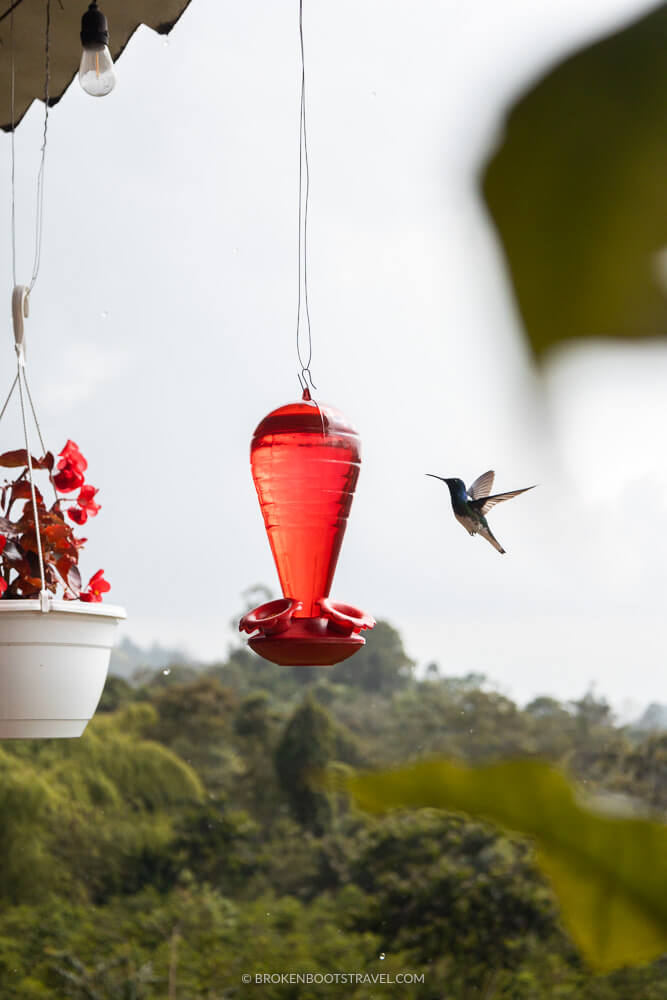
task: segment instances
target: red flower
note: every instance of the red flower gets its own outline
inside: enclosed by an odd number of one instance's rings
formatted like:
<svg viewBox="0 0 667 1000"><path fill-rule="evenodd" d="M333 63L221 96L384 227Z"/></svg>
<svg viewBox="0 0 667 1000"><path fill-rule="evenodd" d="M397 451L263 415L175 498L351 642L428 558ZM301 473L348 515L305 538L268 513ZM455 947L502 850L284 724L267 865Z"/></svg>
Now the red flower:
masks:
<svg viewBox="0 0 667 1000"><path fill-rule="evenodd" d="M93 499L99 490L90 485L84 485L81 489L77 501L78 505L90 516L95 516L102 507Z"/></svg>
<svg viewBox="0 0 667 1000"><path fill-rule="evenodd" d="M53 481L56 488L61 492L70 492L83 486L84 482L84 477L78 466L68 462L63 462L61 459L58 463L59 472L54 476Z"/></svg>
<svg viewBox="0 0 667 1000"><path fill-rule="evenodd" d="M68 517L77 524L82 525L86 522L88 516L86 510L78 507L68 508L66 512Z"/></svg>
<svg viewBox="0 0 667 1000"><path fill-rule="evenodd" d="M83 473L88 468L88 464L86 460L75 443L68 439L63 449L59 454L60 460L57 467L60 471L68 465L73 466Z"/></svg>
<svg viewBox="0 0 667 1000"><path fill-rule="evenodd" d="M107 592L111 589L110 585L103 577L104 571L99 569L91 578L85 591L80 594L80 600L89 603L96 603L102 601L102 594Z"/></svg>
<svg viewBox="0 0 667 1000"><path fill-rule="evenodd" d="M84 473L88 467L87 462L76 444L69 439L59 455L59 460L57 464L58 473L54 476L54 483L57 489L63 492L70 492L84 485Z"/></svg>
<svg viewBox="0 0 667 1000"><path fill-rule="evenodd" d="M67 515L71 520L80 525L84 524L89 516L96 516L101 507L94 499L99 490L90 485L84 485L81 489L77 501L78 506L67 510Z"/></svg>
<svg viewBox="0 0 667 1000"><path fill-rule="evenodd" d="M7 542L7 537L3 535L0 535L0 554L3 552Z"/></svg>

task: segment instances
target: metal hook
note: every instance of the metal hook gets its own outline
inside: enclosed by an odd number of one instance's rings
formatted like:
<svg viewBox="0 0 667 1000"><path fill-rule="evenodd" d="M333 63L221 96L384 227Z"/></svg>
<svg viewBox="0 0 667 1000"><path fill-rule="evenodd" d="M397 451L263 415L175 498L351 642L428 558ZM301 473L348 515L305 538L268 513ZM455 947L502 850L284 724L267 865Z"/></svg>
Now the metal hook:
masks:
<svg viewBox="0 0 667 1000"><path fill-rule="evenodd" d="M12 295L12 316L15 344L15 348L20 366L25 364L24 319L29 317L29 287L24 285L18 285L14 287Z"/></svg>
<svg viewBox="0 0 667 1000"><path fill-rule="evenodd" d="M313 381L311 372L309 367L307 366L302 368L301 375L305 383L304 388L308 385L308 382L310 382L310 388L317 390L317 387Z"/></svg>

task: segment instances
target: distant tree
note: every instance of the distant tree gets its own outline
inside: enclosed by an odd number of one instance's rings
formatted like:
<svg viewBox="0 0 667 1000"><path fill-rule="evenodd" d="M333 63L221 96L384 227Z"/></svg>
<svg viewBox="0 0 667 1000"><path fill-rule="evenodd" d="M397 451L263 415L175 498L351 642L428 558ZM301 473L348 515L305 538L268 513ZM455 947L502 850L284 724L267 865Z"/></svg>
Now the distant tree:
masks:
<svg viewBox="0 0 667 1000"><path fill-rule="evenodd" d="M188 728L194 730L200 740L205 735L211 734L222 726L229 724L236 705L236 697L214 677L202 676L186 683L169 685L160 691L152 701L159 715L160 738L167 741L172 732L181 733Z"/></svg>
<svg viewBox="0 0 667 1000"><path fill-rule="evenodd" d="M350 915L355 928L378 933L387 951L408 953L412 962L419 964L443 958L448 966L448 996L495 996L504 974L521 966L542 939L553 938L563 947L556 907L550 893L533 868L529 845L502 836L487 826L442 813L422 810L416 813L390 814L357 839L356 854L348 862L348 878L366 892L365 901Z"/></svg>
<svg viewBox="0 0 667 1000"><path fill-rule="evenodd" d="M328 795L321 787L316 774L327 766L332 757L334 746L334 726L328 712L309 695L293 713L286 725L275 752L275 765L281 787L286 797L291 813L300 825L319 835L327 829L331 816L331 807Z"/></svg>
<svg viewBox="0 0 667 1000"><path fill-rule="evenodd" d="M577 720L579 731L586 734L590 733L596 726L610 726L614 723L610 706L606 700L597 698L592 690L588 690L582 698L572 701L571 705Z"/></svg>
<svg viewBox="0 0 667 1000"><path fill-rule="evenodd" d="M225 660L210 667L207 671L207 675L216 677L227 687L239 692L251 693L259 689L271 692L276 697L289 699L299 692L302 685L291 672L297 668L280 667L263 659L244 644L231 647Z"/></svg>
<svg viewBox="0 0 667 1000"><path fill-rule="evenodd" d="M330 677L333 682L361 688L370 693L389 694L408 685L415 663L406 654L399 632L386 621L378 621L373 631L367 634L366 645L351 658L333 667Z"/></svg>
<svg viewBox="0 0 667 1000"><path fill-rule="evenodd" d="M560 702L554 698L546 696L539 696L531 701L525 708L523 715L532 726L535 740L535 748L541 755L553 760L558 760L563 757L572 749L575 729L577 724L574 715Z"/></svg>
<svg viewBox="0 0 667 1000"><path fill-rule="evenodd" d="M612 710L606 700L596 697L593 691L589 690L583 697L570 703L574 718L571 741L571 750L564 759L566 766L577 776L585 777L591 789L596 785L607 784L609 777L619 766L628 749L628 740L624 731L615 727Z"/></svg>
<svg viewBox="0 0 667 1000"><path fill-rule="evenodd" d="M234 767L234 761L230 759L229 740L237 699L235 693L224 686L215 676L199 675L196 679L186 683L169 685L153 693L152 702L158 714L158 720L149 733L152 738L164 743L197 768L209 783L216 783L216 789L227 781L227 772Z"/></svg>
<svg viewBox="0 0 667 1000"><path fill-rule="evenodd" d="M274 724L274 716L270 707L270 695L264 691L256 691L242 699L240 703L234 719L234 730L240 737L246 737L254 742L265 744L268 740Z"/></svg>
<svg viewBox="0 0 667 1000"><path fill-rule="evenodd" d="M258 868L259 860L257 836L258 827L245 812L228 808L225 800L210 800L192 807L178 822L174 847L181 866L187 868L198 880L215 886L228 895L243 887Z"/></svg>
<svg viewBox="0 0 667 1000"><path fill-rule="evenodd" d="M667 731L667 705L659 703L651 702L647 707L640 718L633 724L633 729L657 733Z"/></svg>
<svg viewBox="0 0 667 1000"><path fill-rule="evenodd" d="M242 699L234 718L233 729L239 751L239 772L234 783L234 797L259 820L266 826L271 826L280 803L280 796L273 756L273 749L276 741L279 724L279 715L273 707L268 692L259 690L252 693Z"/></svg>
<svg viewBox="0 0 667 1000"><path fill-rule="evenodd" d="M119 676L108 675L97 710L99 712L111 712L115 711L122 705L132 700L135 696L134 688L123 678Z"/></svg>
<svg viewBox="0 0 667 1000"><path fill-rule="evenodd" d="M570 714L557 699L547 696L539 696L526 705L525 712L537 719L557 719L561 722L566 718L571 718Z"/></svg>
<svg viewBox="0 0 667 1000"><path fill-rule="evenodd" d="M622 772L622 782L617 780L617 784L635 796L641 797L652 809L667 815L667 733L650 736L627 756L623 762Z"/></svg>

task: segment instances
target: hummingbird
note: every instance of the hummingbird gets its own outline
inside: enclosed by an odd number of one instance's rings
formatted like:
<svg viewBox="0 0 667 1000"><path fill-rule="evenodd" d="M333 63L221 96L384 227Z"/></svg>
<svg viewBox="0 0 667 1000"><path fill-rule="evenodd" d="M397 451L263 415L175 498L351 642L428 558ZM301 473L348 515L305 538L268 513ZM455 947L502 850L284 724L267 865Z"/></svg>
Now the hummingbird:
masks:
<svg viewBox="0 0 667 1000"><path fill-rule="evenodd" d="M468 489L460 478L446 478L430 474L426 474L446 483L449 489L452 507L456 518L471 535L480 534L502 555L505 551L491 531L485 516L495 505L534 488L534 486L498 494L491 495L495 475L494 471L489 470L478 477Z"/></svg>

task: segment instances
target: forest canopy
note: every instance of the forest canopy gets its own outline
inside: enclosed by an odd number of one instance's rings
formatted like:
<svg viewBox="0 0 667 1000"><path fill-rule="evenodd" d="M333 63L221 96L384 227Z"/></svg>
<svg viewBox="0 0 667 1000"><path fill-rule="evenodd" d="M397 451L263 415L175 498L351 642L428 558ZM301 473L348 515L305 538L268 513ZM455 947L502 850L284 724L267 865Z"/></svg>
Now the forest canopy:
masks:
<svg viewBox="0 0 667 1000"><path fill-rule="evenodd" d="M296 972L414 973L415 982L400 986L406 1000L489 998L665 999L667 960L596 976L588 969L566 933L552 889L536 867L532 842L456 813L421 808L374 818L312 778L322 766L333 772L397 765L435 755L476 763L532 756L557 764L592 790L622 796L636 808L660 817L667 810L667 732L617 726L607 703L589 692L572 704L541 696L522 709L479 676L446 677L434 663L417 679L396 628L383 621L358 657L336 668L278 668L234 645L224 661L204 667L184 661L160 668L153 650L133 680L110 676L98 713L81 740L5 742L0 750L0 835L6 862L0 875L0 992L13 998L186 998L331 996L331 986L270 983L244 988L242 974ZM371 998L374 987L362 982L345 988L348 997Z"/></svg>

